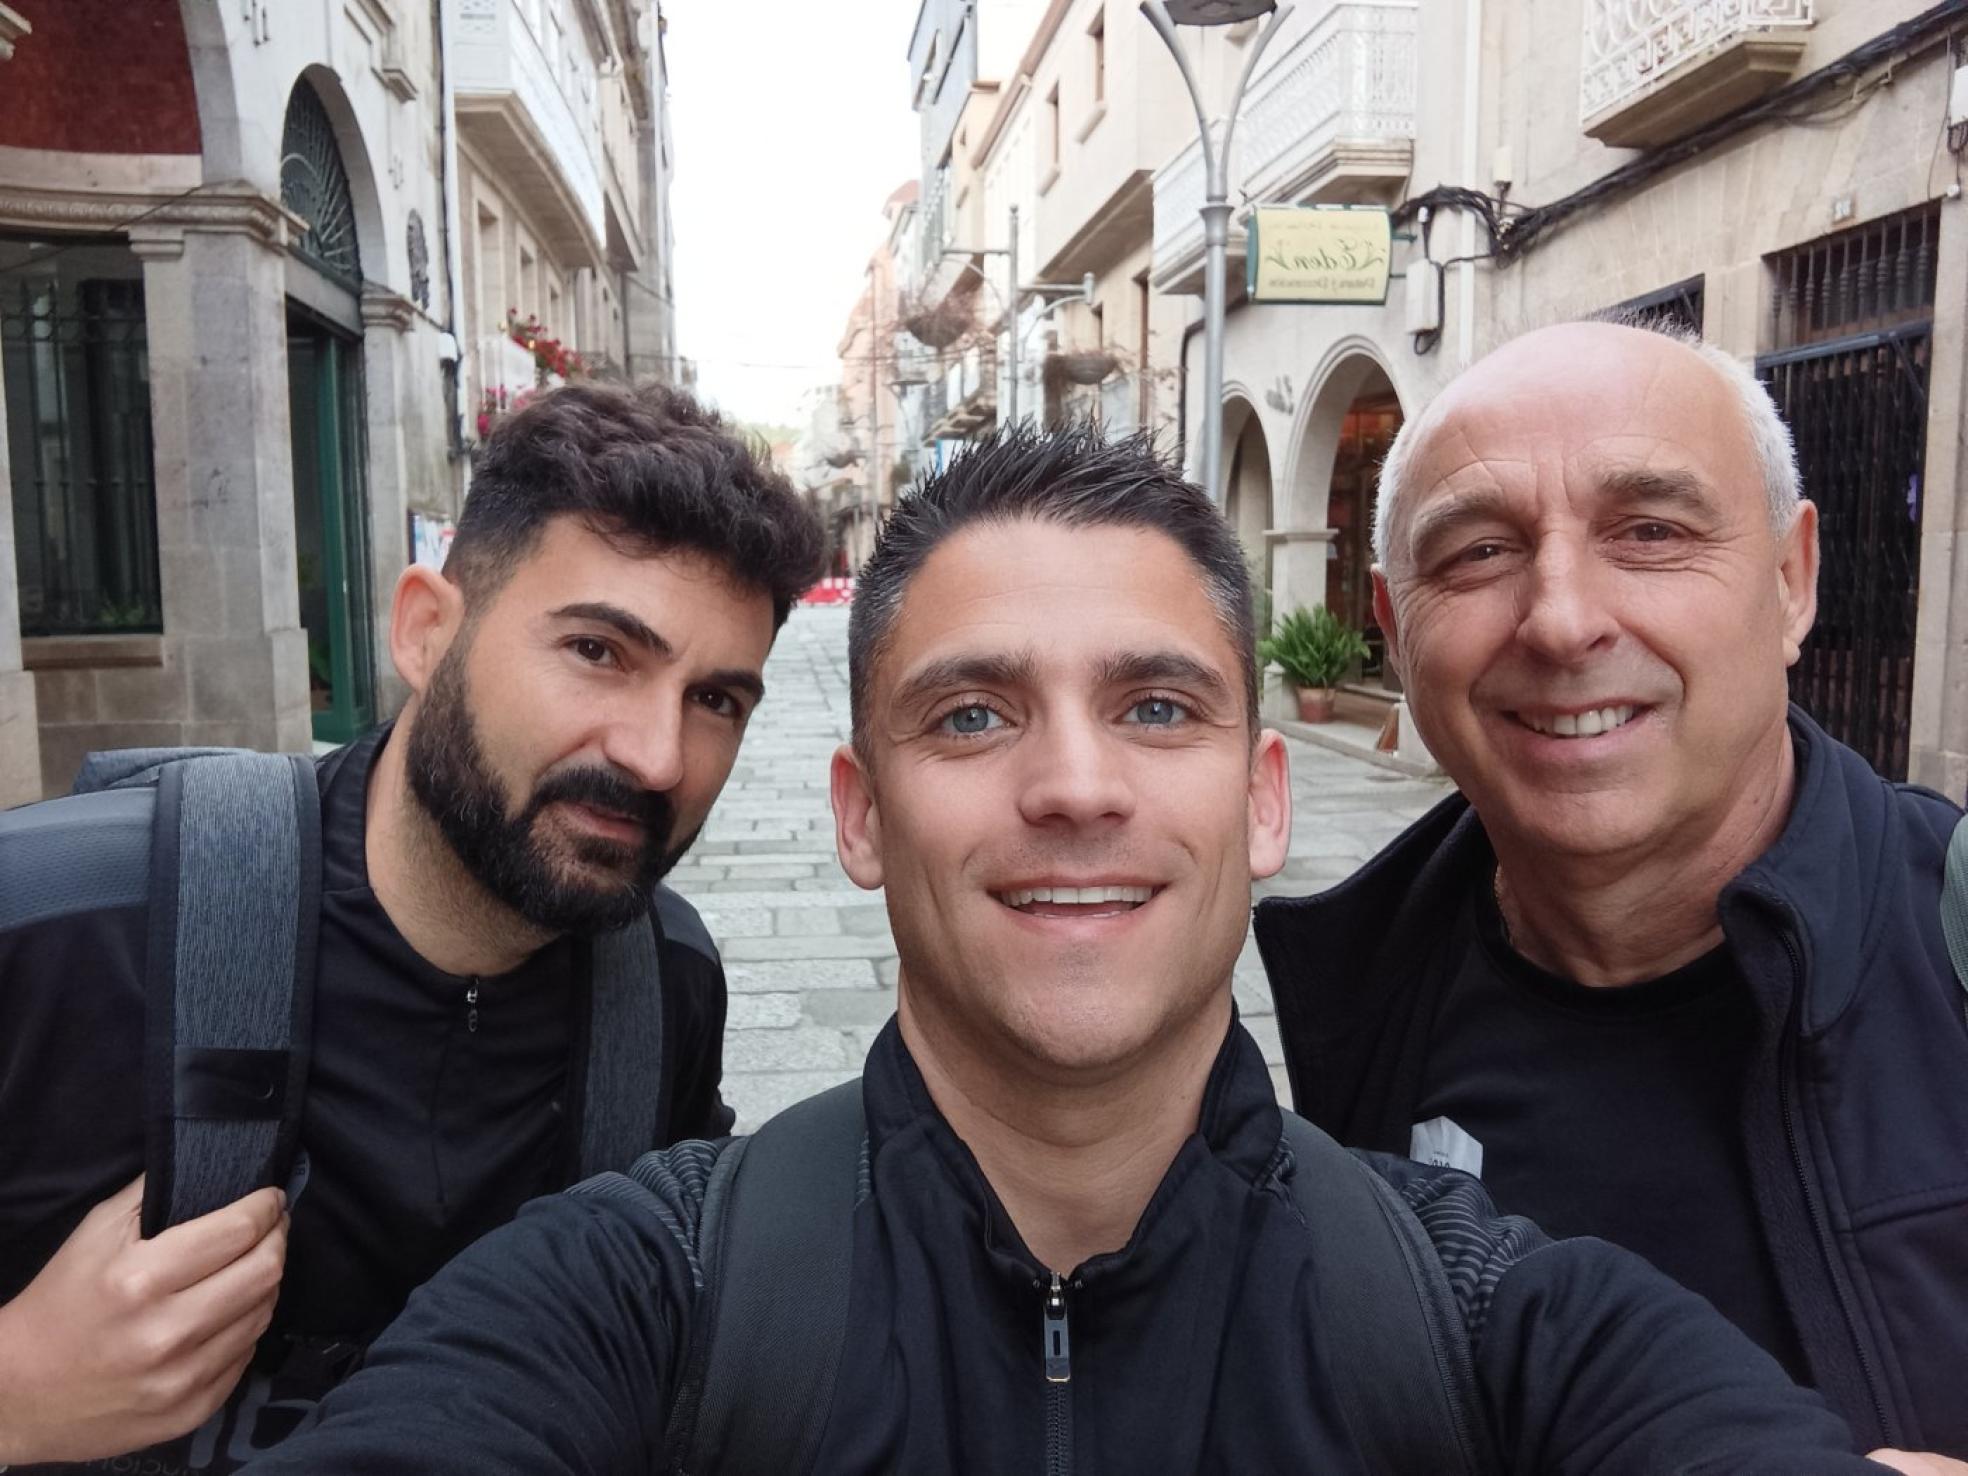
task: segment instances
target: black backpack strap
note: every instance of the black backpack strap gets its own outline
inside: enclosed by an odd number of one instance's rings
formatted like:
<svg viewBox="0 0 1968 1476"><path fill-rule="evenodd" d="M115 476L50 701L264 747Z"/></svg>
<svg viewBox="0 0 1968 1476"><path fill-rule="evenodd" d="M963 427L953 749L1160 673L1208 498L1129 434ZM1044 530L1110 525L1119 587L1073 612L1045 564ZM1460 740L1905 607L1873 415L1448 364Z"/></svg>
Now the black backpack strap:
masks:
<svg viewBox="0 0 1968 1476"><path fill-rule="evenodd" d="M304 757L231 752L166 763L159 767L152 835L145 1047L146 1179L142 1226L146 1235L218 1208L257 1188L284 1182L297 1154L310 1042L321 875L319 795L314 765Z"/></svg>
<svg viewBox="0 0 1968 1476"><path fill-rule="evenodd" d="M646 913L627 926L596 938L590 946L588 1047L578 1175L584 1179L605 1171L622 1170L656 1146L663 1104L663 1006L660 958L653 925Z"/></svg>
<svg viewBox="0 0 1968 1476"><path fill-rule="evenodd" d="M1331 1347L1345 1351L1328 1368L1368 1469L1395 1472L1472 1473L1492 1468L1484 1455L1489 1449L1466 1324L1427 1231L1391 1186L1315 1126L1287 1111L1283 1139L1296 1163L1284 1186L1312 1233L1322 1329Z"/></svg>
<svg viewBox="0 0 1968 1476"><path fill-rule="evenodd" d="M861 1082L856 1079L790 1107L770 1120L752 1138L735 1140L723 1151L707 1186L698 1244L704 1276L685 1377L680 1380L669 1426L673 1470L692 1476L770 1472L796 1476L810 1469L824 1435L845 1339L852 1250L852 1218L860 1193L866 1134Z"/></svg>

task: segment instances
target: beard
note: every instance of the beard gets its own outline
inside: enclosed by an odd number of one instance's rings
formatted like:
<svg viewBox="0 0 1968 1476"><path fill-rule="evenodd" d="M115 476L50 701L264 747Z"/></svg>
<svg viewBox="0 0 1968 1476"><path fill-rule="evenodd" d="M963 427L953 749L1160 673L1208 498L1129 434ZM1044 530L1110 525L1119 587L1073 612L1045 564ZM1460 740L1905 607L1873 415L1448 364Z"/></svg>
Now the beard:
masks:
<svg viewBox="0 0 1968 1476"><path fill-rule="evenodd" d="M613 769L590 765L554 772L543 778L516 812L509 810L504 788L485 759L466 688L461 641L442 657L410 733L406 759L409 787L468 873L494 898L529 923L550 933L590 937L623 927L648 910L651 891L698 838L695 829L671 850L664 847L675 821L668 795L632 784ZM592 835L541 835L541 821L549 805L573 802L634 823L643 831L639 843Z"/></svg>

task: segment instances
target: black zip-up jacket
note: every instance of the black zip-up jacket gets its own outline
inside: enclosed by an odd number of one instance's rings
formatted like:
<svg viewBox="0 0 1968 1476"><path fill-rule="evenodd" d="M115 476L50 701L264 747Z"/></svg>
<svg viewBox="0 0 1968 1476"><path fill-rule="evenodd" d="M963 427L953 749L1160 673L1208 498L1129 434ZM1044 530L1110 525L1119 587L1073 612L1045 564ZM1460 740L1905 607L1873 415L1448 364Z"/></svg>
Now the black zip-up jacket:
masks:
<svg viewBox="0 0 1968 1476"><path fill-rule="evenodd" d="M1791 816L1776 843L1723 889L1718 906L1727 949L1754 1002L1758 1025L1746 1076L1742 1128L1754 1204L1783 1295L1818 1387L1866 1443L1968 1455L1968 1024L1938 918L1945 851L1960 810L1933 792L1881 780L1862 759L1793 707L1790 720L1798 778ZM1256 908L1255 933L1273 989L1296 1109L1347 1145L1405 1152L1422 1083L1433 1019L1461 961L1449 955L1446 924L1474 888L1488 885L1495 855L1475 813L1457 796L1432 811L1347 882L1313 898L1265 901Z"/></svg>
<svg viewBox="0 0 1968 1476"><path fill-rule="evenodd" d="M320 759L323 872L312 1051L301 1138L310 1173L296 1202L279 1306L254 1368L207 1426L132 1463L157 1476L224 1472L280 1437L400 1311L410 1292L471 1241L511 1219L524 1201L575 1181L585 1086L588 945L562 938L499 978L452 977L421 959L394 927L369 885L364 844L367 781L388 729ZM106 868L103 836L73 816L79 802L57 800L0 815L0 898L14 877L55 875L70 881L59 905L0 923L0 1302L26 1286L91 1207L135 1178L144 1166L143 1061L148 888L141 870ZM650 1062L646 1089L661 1102L654 1145L727 1131L733 1119L718 1095L726 986L715 949L688 907L672 897L653 910L663 988L663 1060Z"/></svg>
<svg viewBox="0 0 1968 1476"><path fill-rule="evenodd" d="M854 1221L846 1341L816 1473L1348 1473L1362 1470L1326 1370L1351 1355L1315 1305L1307 1230L1280 1184L1282 1120L1256 1043L1233 1023L1206 1086L1198 1129L1179 1150L1124 1249L1092 1258L1063 1278L1069 1381L1048 1382L1043 1312L1051 1278L1028 1251L968 1150L937 1111L893 1021L872 1049L863 1080L868 1146ZM685 1143L572 1193L536 1203L420 1290L357 1375L321 1405L318 1422L250 1470L261 1473L619 1473L665 1471L665 1425L702 1291L698 1224L714 1145ZM1524 1220L1497 1219L1475 1180L1390 1159L1377 1165L1427 1225L1470 1329L1481 1395L1513 1472L1865 1472L1844 1424L1708 1307L1629 1255L1595 1240L1550 1243Z"/></svg>

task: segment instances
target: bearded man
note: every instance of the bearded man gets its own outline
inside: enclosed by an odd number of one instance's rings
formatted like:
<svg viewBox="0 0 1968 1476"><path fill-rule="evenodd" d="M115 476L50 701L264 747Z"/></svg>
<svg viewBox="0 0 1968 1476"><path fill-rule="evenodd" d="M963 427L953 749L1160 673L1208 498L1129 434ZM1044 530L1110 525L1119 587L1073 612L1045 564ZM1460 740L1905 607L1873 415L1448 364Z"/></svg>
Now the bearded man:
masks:
<svg viewBox="0 0 1968 1476"><path fill-rule="evenodd" d="M138 1217L146 1155L146 952L154 929L147 889L106 882L105 835L83 795L0 816L0 1374L0 1468L144 1453L147 1471L229 1471L288 1432L432 1273L532 1197L580 1178L596 941L645 925L653 936L661 1046L631 1061L616 1093L648 1105L654 1131L634 1151L729 1130L719 1091L725 987L716 952L691 908L657 884L692 843L733 764L777 629L820 566L820 529L784 480L709 412L672 390L577 387L552 392L510 420L487 442L445 571L412 566L398 580L389 631L391 657L413 694L397 721L318 761L321 878L306 1092L294 1178L142 1239Z"/></svg>

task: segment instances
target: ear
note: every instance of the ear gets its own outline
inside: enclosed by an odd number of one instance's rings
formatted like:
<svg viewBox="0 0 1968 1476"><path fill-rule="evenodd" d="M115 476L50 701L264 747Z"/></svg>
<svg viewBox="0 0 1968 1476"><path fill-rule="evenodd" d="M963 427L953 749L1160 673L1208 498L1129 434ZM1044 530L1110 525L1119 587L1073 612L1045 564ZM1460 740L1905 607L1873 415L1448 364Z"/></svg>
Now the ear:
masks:
<svg viewBox="0 0 1968 1476"><path fill-rule="evenodd" d="M1287 858L1292 824L1292 812L1288 760L1283 738L1275 730L1261 730L1253 753L1248 794L1250 863L1252 880L1269 877L1281 870Z"/></svg>
<svg viewBox="0 0 1968 1476"><path fill-rule="evenodd" d="M1780 542L1778 567L1779 597L1783 612L1785 661L1787 666L1795 664L1799 657L1802 645L1815 622L1819 562L1818 515L1814 504L1803 500L1789 531Z"/></svg>
<svg viewBox="0 0 1968 1476"><path fill-rule="evenodd" d="M1402 660L1401 644L1389 585L1385 570L1376 564L1370 571L1373 594L1372 604L1375 620L1383 634L1386 644L1385 658L1405 684L1406 674Z"/></svg>
<svg viewBox="0 0 1968 1476"><path fill-rule="evenodd" d="M464 620L464 593L438 571L413 563L398 578L393 597L389 633L389 649L398 674L419 698Z"/></svg>
<svg viewBox="0 0 1968 1476"><path fill-rule="evenodd" d="M856 885L871 891L883 886L879 814L868 775L851 745L843 744L833 753L830 769L830 794L836 825L837 852L844 870Z"/></svg>

